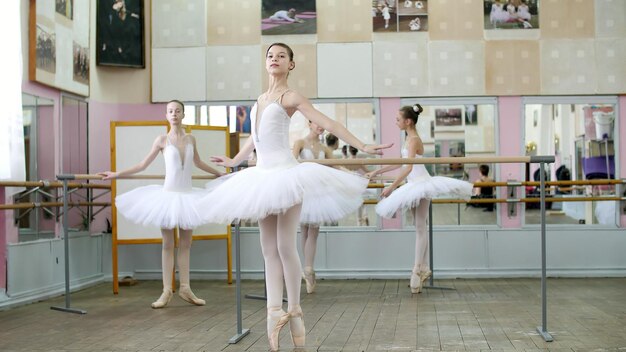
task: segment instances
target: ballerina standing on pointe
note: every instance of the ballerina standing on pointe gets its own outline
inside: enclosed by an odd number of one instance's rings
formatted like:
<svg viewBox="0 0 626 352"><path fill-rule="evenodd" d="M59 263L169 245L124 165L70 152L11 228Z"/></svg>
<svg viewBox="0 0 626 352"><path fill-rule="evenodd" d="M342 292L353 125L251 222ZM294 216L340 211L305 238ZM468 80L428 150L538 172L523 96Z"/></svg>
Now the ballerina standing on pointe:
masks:
<svg viewBox="0 0 626 352"><path fill-rule="evenodd" d="M376 211L379 215L390 218L400 209L410 209L414 216L416 236L415 261L410 280L411 293L420 293L424 282L432 274L429 262L429 239L427 229L427 218L431 199L440 195L450 195L467 199L471 197L473 185L468 182L451 178L438 176L431 177L423 164L414 164L412 165L390 165L379 169L368 174L370 178L383 173L404 167L391 186L384 189L381 194L382 200L376 205ZM396 125L406 133L406 140L401 152L403 158L421 158L424 151L424 147L416 129L416 125L420 114L423 110L419 103L412 106L405 106L400 109L396 119ZM408 182L397 191L395 191L406 178Z"/></svg>
<svg viewBox="0 0 626 352"><path fill-rule="evenodd" d="M207 190L192 188L192 165L219 177L222 173L203 162L199 157L194 136L185 133L181 123L184 116L184 104L177 100L172 100L167 104L166 117L170 125L170 131L165 135L161 135L156 138L148 155L138 164L125 170L117 172L106 171L99 174L106 180L134 174L145 170L154 160L161 151L165 161L165 180L163 185L150 185L136 188L126 193L117 196L115 202L117 210L125 217L133 222L147 226L157 226L161 228L162 238L162 270L163 294L151 304L152 308L162 308L168 304L172 296L172 275L174 264L174 229L179 228L179 245L177 259L180 285L179 295L183 300L196 305L204 305L205 301L196 297L190 288L189 262L192 239L192 229L206 222L201 215L201 209L197 205L198 201L207 194Z"/></svg>
<svg viewBox="0 0 626 352"><path fill-rule="evenodd" d="M304 265L302 274L305 281L307 294L315 293L316 279L314 268L314 263L320 224L305 223L301 223L300 226L302 237L301 243L303 252L303 259ZM301 160L332 159L332 151L320 142L320 136L324 133L324 129L312 122L308 120L309 132L306 137L295 141L292 151L294 157Z"/></svg>
<svg viewBox="0 0 626 352"><path fill-rule="evenodd" d="M288 87L287 78L290 71L295 68L293 51L285 43L273 43L266 52L265 66L269 76L269 88L258 99L252 110L252 135L233 159L223 156L211 158L215 163L228 167L238 166L256 147L257 157L257 166L237 172L212 190L201 202L213 206L205 213L209 222L230 223L236 219L258 219L261 245L266 271L267 299L267 331L270 348L273 352L278 349L279 334L282 327L289 323L293 343L297 347L305 346L305 329L302 310L300 306L301 266L296 243L298 223L315 224L334 221L357 210L362 202L362 195L369 182L364 177L311 162L298 163L292 153L289 143L289 126L292 115L298 110L307 119L366 153L381 154L381 150L392 145L366 145L349 132L345 127L316 110L309 100ZM286 286L288 302L287 313L282 308L283 286Z"/></svg>

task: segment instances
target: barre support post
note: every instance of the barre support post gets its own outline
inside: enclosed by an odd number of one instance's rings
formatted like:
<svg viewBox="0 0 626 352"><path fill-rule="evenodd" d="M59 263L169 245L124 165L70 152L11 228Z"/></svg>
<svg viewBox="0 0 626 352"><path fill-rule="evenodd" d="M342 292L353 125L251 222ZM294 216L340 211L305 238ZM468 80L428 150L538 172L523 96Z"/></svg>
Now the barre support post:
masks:
<svg viewBox="0 0 626 352"><path fill-rule="evenodd" d="M63 184L63 217L62 222L64 246L64 256L65 260L64 264L65 274L65 307L53 306L50 309L77 314L87 314L85 310L70 308L70 281L69 262L70 258L69 253L69 239L68 216L68 180L75 180L75 175L58 175L57 179L61 180Z"/></svg>

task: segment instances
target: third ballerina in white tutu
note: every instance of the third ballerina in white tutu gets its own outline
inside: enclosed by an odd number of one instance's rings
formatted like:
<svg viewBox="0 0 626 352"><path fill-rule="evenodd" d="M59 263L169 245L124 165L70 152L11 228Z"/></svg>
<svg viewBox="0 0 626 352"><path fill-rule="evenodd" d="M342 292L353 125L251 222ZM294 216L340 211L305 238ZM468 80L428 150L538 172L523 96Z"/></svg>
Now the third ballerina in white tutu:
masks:
<svg viewBox="0 0 626 352"><path fill-rule="evenodd" d="M404 165L402 171L391 185L383 190L381 194L382 200L376 205L376 211L379 215L390 218L400 209L410 209L414 216L416 231L415 263L411 276L410 285L412 293L420 293L424 282L432 274L429 264L429 241L426 226L430 199L444 195L460 198L471 198L473 185L468 182L451 178L438 176L431 177L423 164ZM419 103L412 106L404 106L399 110L396 120L396 125L406 133L406 140L401 152L403 158L421 158L424 151L423 144L416 130L416 125L420 114L423 110ZM372 172L368 175L372 177L402 167L401 165L390 165ZM407 179L407 183L397 190L397 188Z"/></svg>

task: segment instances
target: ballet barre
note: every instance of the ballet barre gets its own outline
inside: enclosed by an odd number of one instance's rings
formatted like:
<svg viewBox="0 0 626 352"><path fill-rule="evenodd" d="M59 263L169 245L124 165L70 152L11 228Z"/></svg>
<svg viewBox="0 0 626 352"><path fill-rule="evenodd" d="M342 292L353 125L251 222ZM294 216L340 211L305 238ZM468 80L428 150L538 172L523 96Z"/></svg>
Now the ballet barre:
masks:
<svg viewBox="0 0 626 352"><path fill-rule="evenodd" d="M553 338L547 330L547 291L546 268L546 225L545 210L546 194L545 163L552 163L556 160L553 155L543 156L477 157L436 157L414 158L378 158L356 159L322 159L308 160L305 162L315 162L323 165L332 166L359 165L396 165L419 164L448 164L453 163L457 164L476 163L540 163L540 178L539 182L540 188L541 228L540 226L541 240L541 285L542 307L542 324L536 330L546 342L553 341ZM432 210L429 210L430 227L429 231L430 241L429 240L431 253L433 244L432 237ZM244 161L238 167L254 166L255 161ZM431 255L430 258L432 269L432 263L433 259ZM372 188L380 188L383 186L376 186ZM366 204L371 204L370 201L365 201ZM240 314L238 305L238 318ZM237 343L238 339L231 343Z"/></svg>

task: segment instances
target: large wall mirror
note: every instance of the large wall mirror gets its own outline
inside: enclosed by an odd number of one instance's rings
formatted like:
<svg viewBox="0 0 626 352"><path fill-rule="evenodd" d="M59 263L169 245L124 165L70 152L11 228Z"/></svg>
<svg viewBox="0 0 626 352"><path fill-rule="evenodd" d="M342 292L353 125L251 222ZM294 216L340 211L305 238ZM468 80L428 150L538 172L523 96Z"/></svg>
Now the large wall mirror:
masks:
<svg viewBox="0 0 626 352"><path fill-rule="evenodd" d="M616 97L587 97L557 98L543 97L541 98L526 98L524 106L524 144L527 155L554 155L556 159L555 164L549 164L545 180L576 180L615 179L615 163L617 150L613 141L618 139L616 125ZM547 222L557 224L597 224L615 226L617 217L616 201L565 202L548 203ZM577 186L573 187L554 187L549 189L549 196L564 198L584 195L589 196L614 196L616 191L615 186ZM534 203L527 203L525 207L525 224L535 224L540 223L539 205ZM537 165L531 164L526 167L526 180L538 180L540 176ZM536 187L527 187L526 192L527 197L539 196Z"/></svg>
<svg viewBox="0 0 626 352"><path fill-rule="evenodd" d="M402 99L401 106L419 103L424 109L418 121L417 130L424 144L424 157L454 157L497 156L496 133L496 98L469 98L464 99ZM467 206L463 204L433 204L433 225L497 225L497 206ZM456 178L474 182L478 181L480 177L480 164L469 164L451 163L445 164L426 165L430 174ZM497 179L496 165L488 164L488 178ZM408 226L413 226L413 218L411 212L407 211L403 217L403 222ZM385 116L385 121L395 117ZM481 190L475 189L477 197Z"/></svg>
<svg viewBox="0 0 626 352"><path fill-rule="evenodd" d="M82 98L74 96L61 94L61 122L60 126L61 138L61 148L60 173L67 174L89 174L89 164L88 153L89 149L88 130L88 104L86 100ZM92 209L89 207L71 207L68 213L68 223L70 228L75 231L89 231L92 218ZM90 197L90 189L80 189L72 191L69 195L69 201L74 202L86 202Z"/></svg>
<svg viewBox="0 0 626 352"><path fill-rule="evenodd" d="M54 115L55 104L53 100L28 94L22 94L22 107L23 113L26 177L27 181L54 180L56 175L55 168L55 160ZM49 209L38 208L34 209L16 211L19 229L19 241L26 241L54 237L55 223L55 212ZM39 203L53 200L55 193L53 189L43 187L42 192L23 192L16 197L20 197L20 202L26 202Z"/></svg>

